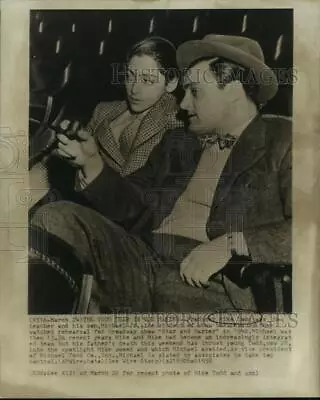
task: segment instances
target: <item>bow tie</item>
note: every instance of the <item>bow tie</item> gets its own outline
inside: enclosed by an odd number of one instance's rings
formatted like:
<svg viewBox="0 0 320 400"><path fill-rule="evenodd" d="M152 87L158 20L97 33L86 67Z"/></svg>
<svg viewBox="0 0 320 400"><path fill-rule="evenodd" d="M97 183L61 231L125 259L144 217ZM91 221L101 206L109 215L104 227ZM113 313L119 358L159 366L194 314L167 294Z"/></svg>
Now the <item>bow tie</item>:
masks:
<svg viewBox="0 0 320 400"><path fill-rule="evenodd" d="M199 139L203 147L203 148L207 148L217 143L218 143L220 150L222 150L226 148L231 148L234 144L237 139L235 136L228 134L222 135L218 135L216 134L212 135L208 134L208 135L201 136Z"/></svg>

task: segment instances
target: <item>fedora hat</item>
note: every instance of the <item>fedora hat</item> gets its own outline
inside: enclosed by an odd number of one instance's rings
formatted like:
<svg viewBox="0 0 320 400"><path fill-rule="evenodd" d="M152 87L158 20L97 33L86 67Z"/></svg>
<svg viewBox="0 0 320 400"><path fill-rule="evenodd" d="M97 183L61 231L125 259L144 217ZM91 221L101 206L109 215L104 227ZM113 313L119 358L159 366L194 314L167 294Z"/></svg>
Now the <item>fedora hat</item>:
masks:
<svg viewBox="0 0 320 400"><path fill-rule="evenodd" d="M177 50L177 61L178 65L181 70L186 70L193 64L199 60L212 57L219 57L226 59L251 70L259 86L258 97L257 99L259 103L265 103L274 97L278 89L278 84L276 76L272 70L265 64L263 52L258 42L247 37L239 36L208 34L202 40L193 40L182 43Z"/></svg>

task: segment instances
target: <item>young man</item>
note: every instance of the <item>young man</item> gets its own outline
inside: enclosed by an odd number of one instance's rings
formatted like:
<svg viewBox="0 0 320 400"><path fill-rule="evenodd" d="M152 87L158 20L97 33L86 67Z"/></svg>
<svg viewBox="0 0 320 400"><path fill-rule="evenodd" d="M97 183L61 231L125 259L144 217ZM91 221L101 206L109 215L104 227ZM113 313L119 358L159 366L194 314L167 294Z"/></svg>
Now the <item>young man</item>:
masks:
<svg viewBox="0 0 320 400"><path fill-rule="evenodd" d="M138 171L135 178L123 179L105 167L96 151L94 140L84 131L73 157L83 164L82 192L99 212L69 203L55 203L38 210L32 222L34 226L63 239L93 273L96 285L92 297L99 305L99 312L109 312L115 309L134 312L167 311L185 312L227 310L231 308L256 310L256 306L250 288L244 289L240 283L247 263L275 265L291 263L291 127L288 120L276 117L262 118L259 113L259 107L269 101L277 92L277 80L271 69L265 65L262 51L258 43L245 37L209 35L203 39L184 43L178 49L177 56L179 67L185 72L184 79L185 96L180 107L188 113L189 133L184 135L178 131L154 150L146 166ZM194 162L194 168L189 168L188 173L175 170L175 163L167 163L168 169L162 170L162 178L155 181L154 176L162 161L170 156L180 148L179 158L189 166ZM60 151L65 151L73 144L61 137ZM103 192L96 192L102 180L108 180ZM237 257L245 261L240 268L233 262ZM195 172L190 180L191 169Z"/></svg>

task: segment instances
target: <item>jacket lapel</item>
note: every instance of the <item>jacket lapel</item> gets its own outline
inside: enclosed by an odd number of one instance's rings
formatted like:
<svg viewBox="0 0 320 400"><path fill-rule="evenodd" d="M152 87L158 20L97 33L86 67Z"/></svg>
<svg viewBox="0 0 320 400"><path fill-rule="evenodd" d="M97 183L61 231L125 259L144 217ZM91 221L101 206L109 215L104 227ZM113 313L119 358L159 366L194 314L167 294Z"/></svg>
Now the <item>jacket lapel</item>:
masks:
<svg viewBox="0 0 320 400"><path fill-rule="evenodd" d="M141 122L135 139L132 145L130 157L127 161L129 164L135 157L135 150L137 150L145 144L149 140L160 132L164 134L167 123L167 116L174 113L177 108L175 97L171 94L165 93L143 118ZM126 162L126 161L120 151L119 144L115 141L111 130L109 126L110 122L115 119L128 109L126 101L123 101L108 105L108 109L104 111L104 117L96 129L96 136L100 144L103 155L111 158L121 168ZM125 129L130 130L130 126Z"/></svg>
<svg viewBox="0 0 320 400"><path fill-rule="evenodd" d="M103 156L112 159L120 168L124 163L125 161L119 149L119 145L115 140L112 132L110 128L110 123L128 109L125 101L115 103L111 103L107 105L107 109L104 113L104 118L100 122L96 129L96 137L100 145L100 149Z"/></svg>
<svg viewBox="0 0 320 400"><path fill-rule="evenodd" d="M237 178L244 172L249 169L263 157L266 151L265 124L260 116L257 116L249 125L241 135L231 152L227 162L223 170L218 183L215 194L211 210L213 210L225 199Z"/></svg>
<svg viewBox="0 0 320 400"><path fill-rule="evenodd" d="M143 118L140 125L136 138L133 144L132 151L133 151L141 146L152 137L160 132L164 132L167 124L168 115L173 113L177 109L176 100L174 96L168 93L165 93Z"/></svg>

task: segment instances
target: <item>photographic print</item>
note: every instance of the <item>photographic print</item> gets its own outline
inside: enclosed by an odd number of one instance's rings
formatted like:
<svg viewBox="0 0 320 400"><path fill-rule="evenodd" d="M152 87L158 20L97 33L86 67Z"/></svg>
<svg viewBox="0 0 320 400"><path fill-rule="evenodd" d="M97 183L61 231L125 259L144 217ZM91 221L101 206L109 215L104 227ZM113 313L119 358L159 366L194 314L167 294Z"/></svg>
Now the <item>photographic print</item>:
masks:
<svg viewBox="0 0 320 400"><path fill-rule="evenodd" d="M38 189L29 213L29 314L47 313L218 312L222 311L277 312L292 313L292 259L291 255L292 205L292 92L296 75L293 66L293 9L257 9L183 10L34 10L30 11L29 142L29 167L31 183Z"/></svg>

